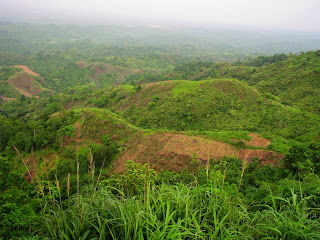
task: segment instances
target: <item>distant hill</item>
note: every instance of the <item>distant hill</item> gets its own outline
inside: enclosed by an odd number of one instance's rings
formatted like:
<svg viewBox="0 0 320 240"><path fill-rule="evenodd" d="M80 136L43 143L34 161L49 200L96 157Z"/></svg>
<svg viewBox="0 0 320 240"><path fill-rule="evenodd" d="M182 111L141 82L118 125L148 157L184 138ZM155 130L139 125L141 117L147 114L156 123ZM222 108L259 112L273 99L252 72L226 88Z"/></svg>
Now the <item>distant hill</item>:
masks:
<svg viewBox="0 0 320 240"><path fill-rule="evenodd" d="M291 56L286 60L278 62L256 69L247 81L251 85L252 85L261 92L267 94L272 94L280 98L281 102L298 108L304 111L309 111L320 115L320 49L319 51L304 53L298 56L294 55Z"/></svg>
<svg viewBox="0 0 320 240"><path fill-rule="evenodd" d="M279 55L260 57L241 62L212 64L200 62L191 62L187 64L178 66L167 75L171 78L181 78L193 80L200 80L210 78L220 78L231 77L246 82L258 90L268 98L275 99L283 104L295 107L303 111L308 111L320 115L320 50L311 52L303 53L299 55L287 55L283 54Z"/></svg>

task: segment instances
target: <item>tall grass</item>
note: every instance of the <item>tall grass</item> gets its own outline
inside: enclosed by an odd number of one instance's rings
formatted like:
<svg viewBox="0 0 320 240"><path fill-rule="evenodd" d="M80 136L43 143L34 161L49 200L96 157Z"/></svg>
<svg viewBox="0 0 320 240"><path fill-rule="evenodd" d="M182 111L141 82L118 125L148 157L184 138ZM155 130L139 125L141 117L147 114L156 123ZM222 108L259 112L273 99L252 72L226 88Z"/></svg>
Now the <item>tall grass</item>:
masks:
<svg viewBox="0 0 320 240"><path fill-rule="evenodd" d="M89 163L89 174L92 180L90 184L80 189L79 180L79 166L77 162L77 193L70 197L70 173L67 178L67 199L62 201L60 183L56 176L55 185L55 195L48 181L48 203L42 207L43 227L39 233L43 238L56 239L129 239L258 239L320 239L320 232L319 209L308 207L308 202L313 196L305 196L300 185L299 195L292 189L290 197L282 198L273 195L271 189L268 197L270 201L264 201L271 204L258 205L250 207L243 202L244 196L239 191L244 172L247 165L243 164L238 186L237 184L230 185L225 182L227 167L220 161L219 170L206 168L206 183L200 185L196 175L193 183L187 184L179 183L175 185L162 184L158 185L149 180L144 182L141 186L145 190L132 195L124 186L132 186L132 184L122 183L122 189L99 182L101 175L101 169L96 181L95 174L95 167L92 154L90 152ZM153 170L147 169L151 172L139 172L139 174L150 174ZM44 188L38 177L39 189Z"/></svg>
<svg viewBox="0 0 320 240"><path fill-rule="evenodd" d="M95 194L93 202L91 190L81 194L79 202L74 198L69 208L63 209L62 205L58 204L53 208L48 209L45 220L46 224L45 232L49 238L56 239L320 239L320 224L313 214L314 209L309 209L306 204L308 199L297 196L292 190L292 196L288 199L275 197L270 192L271 206L267 205L259 206L259 211L249 211L247 206L243 203L239 197L224 190L213 181L209 180L207 185L186 185L182 184L172 185L163 184L159 186L148 184L145 194L126 198L124 192L109 186L101 186Z"/></svg>
<svg viewBox="0 0 320 240"><path fill-rule="evenodd" d="M320 235L319 220L320 219L315 216L319 216L319 209L309 208L307 202L313 196L304 197L302 193L302 189L300 189L300 196L297 195L293 189L291 189L291 197L287 198L275 197L270 192L270 197L272 201L272 206L265 206L266 210L261 213L261 219L264 220L260 222L258 228L262 231L261 235L265 237L262 239L319 239Z"/></svg>

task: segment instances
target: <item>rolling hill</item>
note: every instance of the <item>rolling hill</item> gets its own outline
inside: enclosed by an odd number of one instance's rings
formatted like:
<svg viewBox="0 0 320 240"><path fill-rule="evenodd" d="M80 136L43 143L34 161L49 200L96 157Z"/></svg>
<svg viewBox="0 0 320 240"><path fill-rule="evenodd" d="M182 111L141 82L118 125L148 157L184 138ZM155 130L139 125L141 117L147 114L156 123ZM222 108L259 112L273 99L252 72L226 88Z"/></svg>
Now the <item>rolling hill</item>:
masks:
<svg viewBox="0 0 320 240"><path fill-rule="evenodd" d="M275 137L292 138L302 140L313 139L318 133L318 127L319 117L313 114L304 112L298 109L282 104L275 100L270 100L260 93L254 88L243 82L233 79L212 79L201 81L169 81L140 85L141 89L136 87L123 85L118 87L111 88L104 93L99 97L107 99L104 106L120 114L125 118L132 123L142 127L156 129L164 129L189 131L248 131L266 134L270 137Z"/></svg>

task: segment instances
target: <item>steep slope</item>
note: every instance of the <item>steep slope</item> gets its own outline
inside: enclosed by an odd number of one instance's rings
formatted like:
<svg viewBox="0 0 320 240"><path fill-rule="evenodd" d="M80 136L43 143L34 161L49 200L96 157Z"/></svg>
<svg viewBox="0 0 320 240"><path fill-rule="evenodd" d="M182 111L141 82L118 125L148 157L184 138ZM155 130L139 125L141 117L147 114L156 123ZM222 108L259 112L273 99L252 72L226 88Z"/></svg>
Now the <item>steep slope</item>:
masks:
<svg viewBox="0 0 320 240"><path fill-rule="evenodd" d="M31 97L34 96L38 98L40 93L44 91L51 91L43 87L44 79L40 78L38 74L34 72L26 66L20 65L14 65L16 66L0 68L0 94L3 99L14 98L19 97L17 96L23 95L27 97Z"/></svg>
<svg viewBox="0 0 320 240"><path fill-rule="evenodd" d="M39 74L32 71L29 67L22 65L15 65L11 67L18 68L22 69L25 73L26 73L33 76L39 76Z"/></svg>
<svg viewBox="0 0 320 240"><path fill-rule="evenodd" d="M17 91L21 94L27 97L31 97L34 96L38 97L38 95L42 90L41 86L35 81L34 81L33 77L26 73L18 73L13 77L8 80L9 85L11 85Z"/></svg>

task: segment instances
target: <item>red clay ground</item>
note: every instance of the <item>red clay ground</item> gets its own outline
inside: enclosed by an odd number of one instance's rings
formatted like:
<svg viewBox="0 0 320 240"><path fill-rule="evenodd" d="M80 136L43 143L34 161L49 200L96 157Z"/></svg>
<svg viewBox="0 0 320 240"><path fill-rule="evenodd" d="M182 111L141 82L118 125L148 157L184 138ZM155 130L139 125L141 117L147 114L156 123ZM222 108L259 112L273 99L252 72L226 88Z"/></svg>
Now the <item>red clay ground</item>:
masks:
<svg viewBox="0 0 320 240"><path fill-rule="evenodd" d="M265 139L260 137L256 134L248 134L248 135L253 138L249 141L244 141L246 145L254 147L260 147L267 148L271 142L269 139Z"/></svg>
<svg viewBox="0 0 320 240"><path fill-rule="evenodd" d="M37 95L38 93L42 91L42 89L41 88L37 86L37 84L33 78L29 74L22 72L16 75L9 80L8 83L12 86L19 92L24 95L28 97L32 97L33 95Z"/></svg>
<svg viewBox="0 0 320 240"><path fill-rule="evenodd" d="M7 101L16 100L16 98L8 98L4 96L0 96L3 100L3 101Z"/></svg>
<svg viewBox="0 0 320 240"><path fill-rule="evenodd" d="M89 64L87 62L83 61L79 61L75 63L77 66L83 68L89 66Z"/></svg>
<svg viewBox="0 0 320 240"><path fill-rule="evenodd" d="M96 62L91 66L91 70L94 72L94 76L95 78L99 76L99 75L108 74L119 73L122 77L137 73L143 73L143 71L139 69L132 69L121 67L114 66L110 64L98 62Z"/></svg>
<svg viewBox="0 0 320 240"><path fill-rule="evenodd" d="M34 72L29 68L27 66L21 65L14 65L13 67L17 68L21 68L25 73L35 76L39 76L40 75Z"/></svg>
<svg viewBox="0 0 320 240"><path fill-rule="evenodd" d="M113 164L115 171L123 172L124 164L129 160L142 163L150 163L150 166L156 170L166 169L165 170L179 171L188 166L195 156L204 163L209 159L218 159L224 156L234 156L249 162L255 158L257 158L261 166L262 165L270 164L276 166L280 165L280 161L283 157L283 155L266 150L259 149L237 148L229 144L217 141L205 139L199 136L187 136L182 134L166 133L159 133L149 136L141 136L139 142L136 138L129 141L127 151L123 152ZM254 139L250 141L253 145L260 144L261 139L255 143Z"/></svg>

